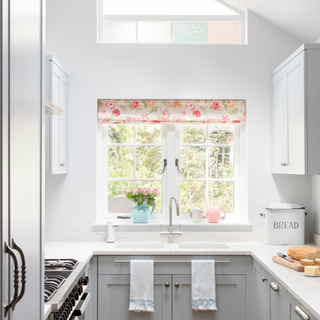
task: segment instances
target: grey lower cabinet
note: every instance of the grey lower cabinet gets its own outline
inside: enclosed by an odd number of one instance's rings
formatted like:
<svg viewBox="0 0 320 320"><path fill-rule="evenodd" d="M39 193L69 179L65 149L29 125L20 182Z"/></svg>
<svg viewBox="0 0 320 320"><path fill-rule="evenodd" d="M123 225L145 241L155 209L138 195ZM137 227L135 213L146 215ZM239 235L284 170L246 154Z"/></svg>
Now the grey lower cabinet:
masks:
<svg viewBox="0 0 320 320"><path fill-rule="evenodd" d="M254 287L253 292L253 305L255 317L254 319L265 320L290 320L307 319L312 320L316 318L296 299L274 278L255 260L253 263L253 283Z"/></svg>
<svg viewBox="0 0 320 320"><path fill-rule="evenodd" d="M289 320L298 320L305 319L312 320L316 320L316 317L315 317L295 298L290 294L288 294L288 304ZM299 315L295 312L297 311L299 314Z"/></svg>
<svg viewBox="0 0 320 320"><path fill-rule="evenodd" d="M124 320L128 319L135 320L141 319L166 320L171 318L171 288L166 288L164 284L167 282L171 283L171 277L167 275L155 275L154 280L154 290L155 308L156 312L152 313L139 313L128 311L129 305L130 279L130 275L98 275L98 295L99 299L98 304L98 319L111 320L119 319Z"/></svg>
<svg viewBox="0 0 320 320"><path fill-rule="evenodd" d="M191 309L190 305L191 297L191 279L190 275L173 275L172 279L173 285L172 291L173 320L202 320L217 319L221 320L240 319L246 319L246 294L244 294L246 290L246 275L216 275L216 292L217 310L208 312L195 311ZM175 285L176 284L180 285L177 288Z"/></svg>
<svg viewBox="0 0 320 320"><path fill-rule="evenodd" d="M125 320L145 319L152 320L207 320L211 319L222 320L247 320L247 260L245 256L125 256L98 256L97 297L97 308L98 320L114 320L118 319ZM172 262L154 264L154 287L155 309L155 313L136 313L128 310L129 305L130 287L130 263L117 263L117 260L124 260L128 261L131 259L162 260L169 261L203 259L227 260L231 263L222 264L216 263L216 290L217 310L205 312L199 311L195 311L191 309L191 263L180 263Z"/></svg>

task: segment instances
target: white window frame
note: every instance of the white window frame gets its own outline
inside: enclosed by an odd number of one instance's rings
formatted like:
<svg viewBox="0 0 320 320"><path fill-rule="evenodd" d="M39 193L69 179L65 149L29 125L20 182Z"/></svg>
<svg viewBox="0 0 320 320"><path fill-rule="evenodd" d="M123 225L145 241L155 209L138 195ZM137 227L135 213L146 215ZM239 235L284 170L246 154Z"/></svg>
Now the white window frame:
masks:
<svg viewBox="0 0 320 320"><path fill-rule="evenodd" d="M162 165L164 159L167 159L167 166L162 177L162 213L153 215L152 222L161 222L168 220L168 201L174 195L180 202L180 175L175 165L175 159L178 158L180 164L180 134L179 125L169 124L164 124L162 130ZM245 145L245 126L241 125L235 125L234 142L234 179L229 179L235 181L234 192L234 214L228 214L226 219L228 223L240 223L247 222L246 203L246 188ZM103 180L108 177L107 170L108 166L102 164L105 151L103 146L102 137L102 125L98 123L97 156L98 157L97 166L97 223L101 223L116 219L116 215L121 215L121 213L113 214L109 214L105 219L103 212L107 211L106 202L108 198L103 198L102 194L108 194ZM191 221L190 216L184 213L178 217L174 210L174 220L181 222L187 222ZM208 124L206 128L207 139L206 144L201 145L208 146ZM204 180L208 181L217 179L208 179L206 174L206 179L193 179L197 181ZM206 206L208 206L208 200L206 195ZM168 182L168 177L172 178ZM147 179L137 179L145 181ZM125 180L134 180L132 179L122 179Z"/></svg>
<svg viewBox="0 0 320 320"><path fill-rule="evenodd" d="M246 30L246 18L244 13L239 10L220 0L215 0L221 3L225 6L229 8L238 13L238 15L169 15L103 15L103 0L97 0L97 44L123 44L120 42L113 43L109 42L107 43L103 42L103 22L107 21L110 22L132 22L145 21L149 22L162 21L170 22L179 21L188 22L186 21L197 22L204 22L219 21L223 22L232 21L239 21L241 24L241 41L238 43L222 43L220 44L237 45L242 45L247 43ZM125 44L191 44L189 43L183 43L169 42L165 43L147 42L139 42L122 42ZM193 44L216 45L220 43L214 43L204 42L202 43L191 43ZM138 35L136 38L138 39Z"/></svg>

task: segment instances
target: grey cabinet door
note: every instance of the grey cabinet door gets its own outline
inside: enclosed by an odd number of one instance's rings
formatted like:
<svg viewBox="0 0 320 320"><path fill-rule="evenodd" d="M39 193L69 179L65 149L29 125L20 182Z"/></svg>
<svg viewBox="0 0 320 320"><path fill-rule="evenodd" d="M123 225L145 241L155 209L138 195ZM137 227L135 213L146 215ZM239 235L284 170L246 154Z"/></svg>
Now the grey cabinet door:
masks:
<svg viewBox="0 0 320 320"><path fill-rule="evenodd" d="M302 310L302 312L306 315L308 315L310 320L315 320L316 318L296 299L290 294L288 294L288 303L287 307L289 312L289 319L292 320L296 320L307 319L303 317L301 317L295 312L295 308L297 307Z"/></svg>
<svg viewBox="0 0 320 320"><path fill-rule="evenodd" d="M270 320L276 320L280 319L283 320L287 320L288 318L287 297L288 293L286 289L275 280L276 279L271 278L270 281L269 291L270 311Z"/></svg>
<svg viewBox="0 0 320 320"><path fill-rule="evenodd" d="M217 310L213 311L195 311L191 309L191 275L173 275L172 297L173 301L173 320L207 320L211 319L222 320L246 320L246 275L216 275L216 292ZM180 284L176 289L175 283Z"/></svg>
<svg viewBox="0 0 320 320"><path fill-rule="evenodd" d="M264 320L270 320L269 297L269 283L270 276L258 263L254 261L253 269L254 291L254 303L253 308L254 306L255 319Z"/></svg>
<svg viewBox="0 0 320 320"><path fill-rule="evenodd" d="M98 275L98 320L171 320L171 276L167 275L154 275L154 289L155 311L154 313L137 313L128 310L129 306L130 290L130 275ZM167 281L170 285L167 289L164 285Z"/></svg>

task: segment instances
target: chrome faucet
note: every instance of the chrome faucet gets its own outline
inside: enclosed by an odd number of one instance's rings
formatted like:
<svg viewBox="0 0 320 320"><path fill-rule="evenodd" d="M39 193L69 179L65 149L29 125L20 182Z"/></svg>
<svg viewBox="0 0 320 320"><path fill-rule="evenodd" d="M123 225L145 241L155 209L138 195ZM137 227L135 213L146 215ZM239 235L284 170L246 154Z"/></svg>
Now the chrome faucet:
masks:
<svg viewBox="0 0 320 320"><path fill-rule="evenodd" d="M172 200L174 200L176 207L176 212L177 216L180 216L179 204L178 200L174 197L171 197L170 201L169 202L169 223L168 232L163 232L162 230L162 226L161 224L160 236L168 236L168 242L171 243L173 242L173 237L176 236L181 236L182 234L181 229L181 225L179 225L179 231L174 232L174 230L172 220Z"/></svg>

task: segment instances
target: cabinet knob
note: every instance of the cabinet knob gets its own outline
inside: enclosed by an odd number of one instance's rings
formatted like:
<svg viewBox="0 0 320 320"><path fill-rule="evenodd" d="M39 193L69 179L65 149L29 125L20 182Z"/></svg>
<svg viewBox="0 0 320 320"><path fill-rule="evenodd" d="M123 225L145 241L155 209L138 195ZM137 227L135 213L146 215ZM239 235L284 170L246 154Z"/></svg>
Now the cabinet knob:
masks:
<svg viewBox="0 0 320 320"><path fill-rule="evenodd" d="M279 291L279 287L276 283L272 282L270 285L270 288L274 291Z"/></svg>
<svg viewBox="0 0 320 320"><path fill-rule="evenodd" d="M180 286L180 285L177 281L175 284L176 289L177 288L181 287Z"/></svg>
<svg viewBox="0 0 320 320"><path fill-rule="evenodd" d="M170 285L169 282L167 282L163 285L167 288L171 286Z"/></svg>
<svg viewBox="0 0 320 320"><path fill-rule="evenodd" d="M296 306L294 310L297 315L302 319L305 320L309 320L310 318L310 316L305 312L301 306Z"/></svg>
<svg viewBox="0 0 320 320"><path fill-rule="evenodd" d="M283 163L283 166L287 166L287 163Z"/></svg>
<svg viewBox="0 0 320 320"><path fill-rule="evenodd" d="M267 281L267 277L266 279L263 275L262 279L262 283L263 282Z"/></svg>
<svg viewBox="0 0 320 320"><path fill-rule="evenodd" d="M66 166L65 163L61 163L60 165L61 167L65 167Z"/></svg>

